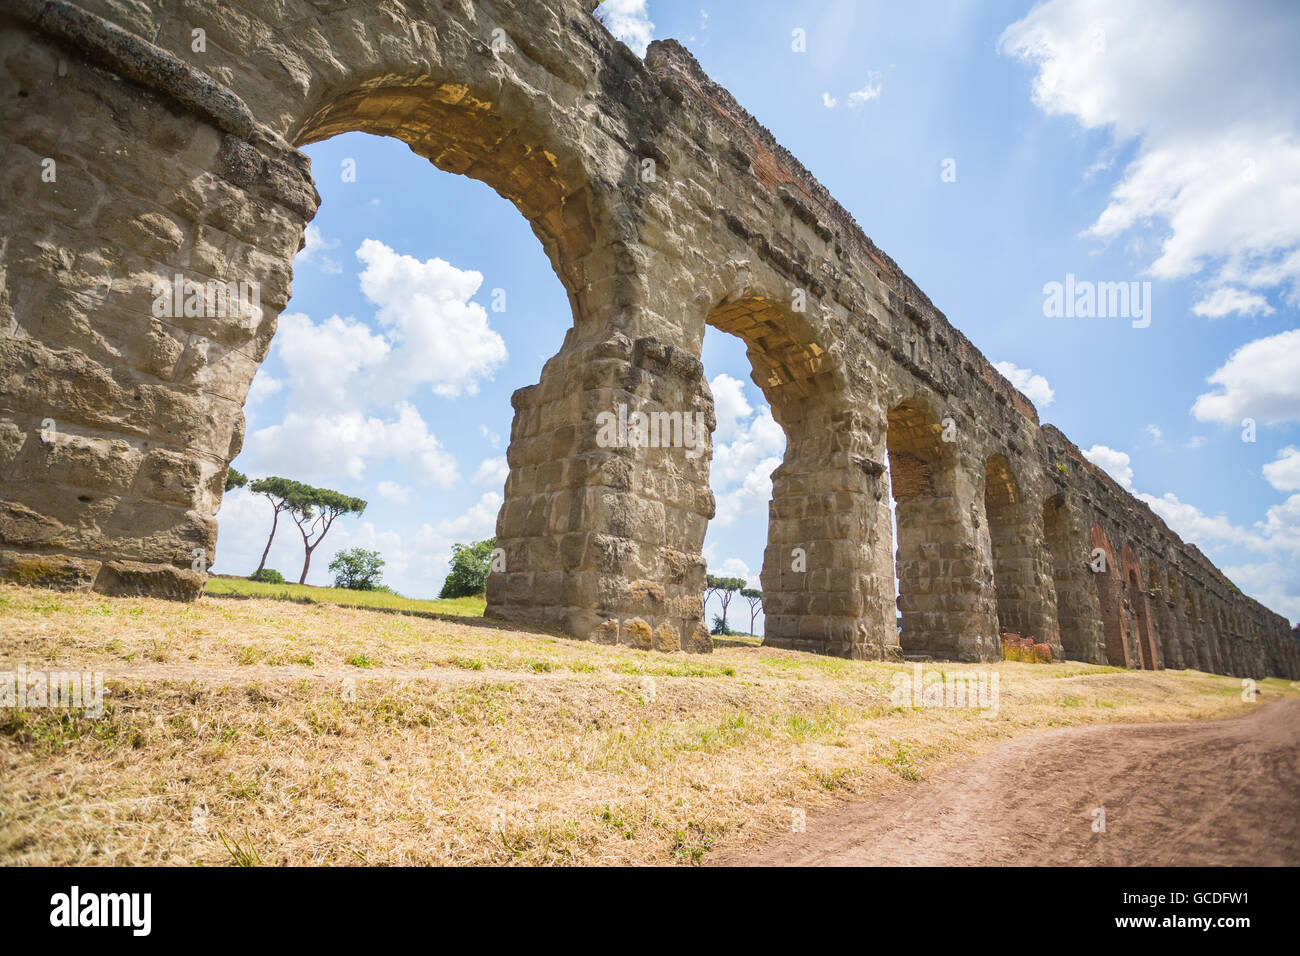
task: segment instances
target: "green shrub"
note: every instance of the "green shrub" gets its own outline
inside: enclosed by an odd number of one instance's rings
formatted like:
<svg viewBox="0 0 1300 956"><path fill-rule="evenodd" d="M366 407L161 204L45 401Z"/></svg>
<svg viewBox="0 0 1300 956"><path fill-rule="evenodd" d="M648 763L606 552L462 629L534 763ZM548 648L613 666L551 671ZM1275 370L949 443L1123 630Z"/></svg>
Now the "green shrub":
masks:
<svg viewBox="0 0 1300 956"><path fill-rule="evenodd" d="M377 590L381 588L382 570L385 562L377 551L368 550L360 548L352 548L338 552L329 565L329 570L334 573L334 587L362 591Z"/></svg>
<svg viewBox="0 0 1300 956"><path fill-rule="evenodd" d="M249 576L249 580L273 584L285 584L285 578L281 573L274 569L264 567L261 571Z"/></svg>
<svg viewBox="0 0 1300 956"><path fill-rule="evenodd" d="M486 589L486 582L490 569L492 552L496 546L495 538L490 538L467 546L459 543L453 545L450 571L447 576L439 596L440 599L467 597L483 594Z"/></svg>
<svg viewBox="0 0 1300 956"><path fill-rule="evenodd" d="M721 615L714 615L713 620L713 624L710 633L717 636L744 636L742 632L732 629Z"/></svg>

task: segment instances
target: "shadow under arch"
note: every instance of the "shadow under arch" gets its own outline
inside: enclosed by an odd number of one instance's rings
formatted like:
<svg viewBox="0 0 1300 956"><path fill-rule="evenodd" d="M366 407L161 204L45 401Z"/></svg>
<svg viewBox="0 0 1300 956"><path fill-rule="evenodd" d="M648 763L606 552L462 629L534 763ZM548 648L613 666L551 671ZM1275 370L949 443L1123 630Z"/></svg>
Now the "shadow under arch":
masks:
<svg viewBox="0 0 1300 956"><path fill-rule="evenodd" d="M767 542L761 575L767 645L866 659L896 657L898 652L888 565L880 557L888 554L890 535L889 515L882 481L885 466L871 457L872 444L867 422L851 401L848 379L835 354L817 343L818 333L806 315L767 295L750 290L717 303L704 318L707 325L740 338L746 346L753 381L759 387L787 438L783 462L773 471Z"/></svg>
<svg viewBox="0 0 1300 956"><path fill-rule="evenodd" d="M1048 497L1043 501L1042 516L1045 542L1051 558L1054 588L1056 596L1058 624L1063 653L1067 659L1094 662L1098 662L1099 626L1095 619L1096 596L1092 592L1087 560L1088 548L1077 525L1077 514L1067 502L1065 495L1060 493Z"/></svg>
<svg viewBox="0 0 1300 956"><path fill-rule="evenodd" d="M1017 476L1007 454L997 450L985 460L983 501L989 560L992 569L998 629L1048 644L1057 659L1065 656L1058 613L1060 601L1056 590L1053 562L1044 525L1044 511L1031 500L1024 481Z"/></svg>
<svg viewBox="0 0 1300 956"><path fill-rule="evenodd" d="M1130 655L1125 635L1121 589L1119 581L1121 570L1117 564L1108 538L1100 526L1093 525L1090 532L1090 542L1094 557L1094 581L1097 591L1101 614L1105 647L1106 662L1112 666L1128 668L1130 664ZM1099 549L1102 553L1104 565L1099 571L1095 555Z"/></svg>
<svg viewBox="0 0 1300 956"><path fill-rule="evenodd" d="M1026 574L1025 557L1017 543L1025 537L1019 526L1024 503L1021 488L1006 457L996 452L985 462L984 505L996 594L999 631L1007 631L1042 641L1043 636L1034 629L1028 597L1032 582L1023 580Z"/></svg>
<svg viewBox="0 0 1300 956"><path fill-rule="evenodd" d="M1152 620L1141 566L1130 547L1126 544L1123 552L1124 578L1127 599L1133 614L1137 637L1141 669L1157 669L1159 660L1152 635Z"/></svg>
<svg viewBox="0 0 1300 956"><path fill-rule="evenodd" d="M894 404L887 414L885 442L889 461L890 486L895 507L896 536L895 573L898 589L897 606L902 618L901 646L903 654L965 660L987 659L997 655L996 618L987 577L987 564L973 540L962 540L965 526L958 501L956 444L945 430L944 416L928 396L914 395Z"/></svg>

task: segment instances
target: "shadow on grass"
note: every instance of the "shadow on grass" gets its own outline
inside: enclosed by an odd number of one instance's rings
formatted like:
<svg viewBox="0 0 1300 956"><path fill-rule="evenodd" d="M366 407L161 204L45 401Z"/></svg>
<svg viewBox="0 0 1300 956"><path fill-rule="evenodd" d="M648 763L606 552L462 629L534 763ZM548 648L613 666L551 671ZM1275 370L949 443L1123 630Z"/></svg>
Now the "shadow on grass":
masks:
<svg viewBox="0 0 1300 956"><path fill-rule="evenodd" d="M753 648L762 646L763 641L761 637L738 636L734 635L730 636L712 635L712 641L715 648L734 648L738 647Z"/></svg>
<svg viewBox="0 0 1300 956"><path fill-rule="evenodd" d="M322 607L328 607L421 618L495 630L507 629L531 634L568 639L568 635L538 627L479 615L462 615L424 610L324 601L306 597L297 597L287 594L278 595L258 594L242 594L227 592L205 592L202 596L216 600L246 601L251 600L268 600Z"/></svg>

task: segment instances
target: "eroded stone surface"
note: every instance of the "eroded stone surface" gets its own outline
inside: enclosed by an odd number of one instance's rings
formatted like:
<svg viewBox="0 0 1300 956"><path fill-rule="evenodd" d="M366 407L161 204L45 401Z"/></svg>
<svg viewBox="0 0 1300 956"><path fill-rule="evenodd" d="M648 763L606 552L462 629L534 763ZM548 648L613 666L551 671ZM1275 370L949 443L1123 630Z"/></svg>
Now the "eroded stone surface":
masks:
<svg viewBox="0 0 1300 956"><path fill-rule="evenodd" d="M671 40L653 43L644 63L603 31L586 1L399 0L381 5L259 0L187 3L11 0L0 12L0 493L0 577L30 583L190 598L202 587L194 555L212 563L224 473L243 440L242 403L289 296L292 260L319 202L301 146L352 129L400 138L439 168L488 182L530 221L571 300L574 325L536 384L515 393L508 482L497 530L506 570L489 578L489 614L608 643L700 652L712 647L703 623L703 535L716 506L708 486L709 449L609 447L598 441L596 417L624 405L633 411L700 414L712 431L713 401L698 358L706 324L740 336L788 445L774 481L763 575L769 644L853 657L894 659L904 653L971 660L996 658L1000 628L1031 635L1059 656L1135 667L1192 666L1234 674L1300 676L1300 654L1284 620L1241 594L1198 552L1092 465L1007 382L796 160ZM195 281L258 282L261 308L251 315L156 315L154 280L180 274ZM901 643L896 628L886 454L898 503ZM57 161L57 181L41 182L43 160ZM1108 556L1105 573L1089 569L1096 548ZM193 29L205 30L206 51L191 49Z"/></svg>

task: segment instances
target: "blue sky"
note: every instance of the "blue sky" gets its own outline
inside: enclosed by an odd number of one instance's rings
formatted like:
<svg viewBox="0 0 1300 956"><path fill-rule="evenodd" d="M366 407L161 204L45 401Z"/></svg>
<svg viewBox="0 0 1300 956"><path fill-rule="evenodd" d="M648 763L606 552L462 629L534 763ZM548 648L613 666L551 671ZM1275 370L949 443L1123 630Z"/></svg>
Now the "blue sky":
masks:
<svg viewBox="0 0 1300 956"><path fill-rule="evenodd" d="M640 52L649 38L675 37L807 166L964 333L1035 401L1039 412L1207 554L1243 588L1294 621L1300 619L1300 63L1300 8L1293 4L1053 0L1046 4L808 2L792 13L784 3L607 0L611 26ZM535 382L572 321L565 294L522 215L484 185L439 171L397 141L350 133L307 148L323 203L295 267L294 294L247 404L248 438L235 466L253 475L282 474L338 488L372 502L363 518L340 520L313 561L311 583L327 583L332 552L355 544L379 549L389 561L387 581L411 596L436 595L451 543L491 535L501 499L512 390ZM710 569L757 578L764 548L770 473L784 448L737 340L710 330L702 357L719 407L713 478L720 509L705 543ZM1129 318L1057 318L1044 315L1045 284L1078 280L1150 283L1150 325L1136 329ZM269 505L237 491L223 504L216 570L238 574L256 566L269 524ZM303 551L293 528L281 526L270 564L296 580ZM346 160L355 160L355 182L343 178ZM732 605L732 626L749 623Z"/></svg>

